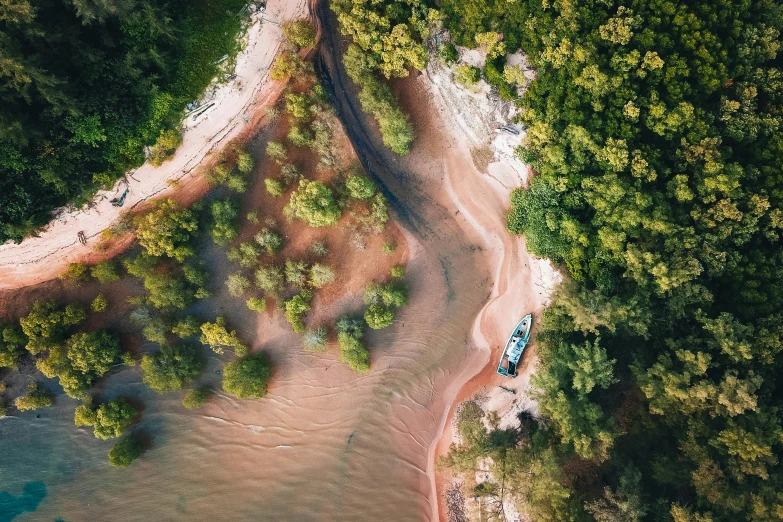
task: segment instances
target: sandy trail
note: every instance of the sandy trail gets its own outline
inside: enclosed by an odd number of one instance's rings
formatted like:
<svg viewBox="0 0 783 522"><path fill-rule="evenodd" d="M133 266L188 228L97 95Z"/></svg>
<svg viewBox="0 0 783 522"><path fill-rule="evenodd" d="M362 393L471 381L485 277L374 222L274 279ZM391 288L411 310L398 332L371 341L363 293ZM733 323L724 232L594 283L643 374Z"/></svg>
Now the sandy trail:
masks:
<svg viewBox="0 0 783 522"><path fill-rule="evenodd" d="M40 235L26 239L20 244L8 243L0 246L0 289L20 288L48 280L58 275L68 263L94 257L93 246L98 243L100 234L124 213L131 211L149 200L179 191L196 177L196 170L209 156L256 123L260 115L259 109L276 99L280 91L280 84L269 77L269 68L284 42L284 37L280 23L290 20L307 17L310 11L307 0L268 0L266 13L253 15L246 36L246 47L236 58L235 80L220 86L208 95L214 103L205 113L191 115L183 123L183 142L172 159L157 168L148 163L126 175L129 192L122 208L112 206L111 199L120 197L126 187L125 181L119 181L111 190L99 191L93 201L85 208L60 212ZM86 245L80 244L77 235L81 230L88 240Z"/></svg>

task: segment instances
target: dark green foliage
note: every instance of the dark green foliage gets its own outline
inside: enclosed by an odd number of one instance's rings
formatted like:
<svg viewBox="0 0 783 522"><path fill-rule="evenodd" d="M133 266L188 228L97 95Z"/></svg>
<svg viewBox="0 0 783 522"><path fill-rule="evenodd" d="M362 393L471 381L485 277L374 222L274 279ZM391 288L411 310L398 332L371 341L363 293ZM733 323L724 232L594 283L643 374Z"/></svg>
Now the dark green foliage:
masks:
<svg viewBox="0 0 783 522"><path fill-rule="evenodd" d="M192 409L198 408L204 405L207 401L211 393L210 389L206 387L200 387L198 388L194 388L188 391L183 400L182 403L185 408Z"/></svg>
<svg viewBox="0 0 783 522"><path fill-rule="evenodd" d="M547 421L546 445L525 454L536 459L545 447L556 456L560 483L575 488L564 505L556 487L541 497L547 506L568 505L568 512L543 514L528 506L532 520L598 519L703 521L770 520L780 516L782 469L778 456L783 449L779 396L783 347L780 224L781 196L780 41L777 7L763 2L726 2L717 11L713 2L632 2L621 5L582 1L566 5L442 0L447 26L458 43L472 46L478 33L498 31L510 52L522 46L538 73L520 102L528 130L520 156L538 171L528 190L513 193L508 229L526 236L529 249L563 266L573 281L561 289L543 318L538 341L539 365L534 383L540 392L539 409ZM502 56L487 62L485 77L504 96ZM642 479L625 472L637 468Z"/></svg>
<svg viewBox="0 0 783 522"><path fill-rule="evenodd" d="M108 453L110 465L117 467L126 468L135 460L140 457L143 451L139 442L131 436L127 436L116 443Z"/></svg>
<svg viewBox="0 0 783 522"><path fill-rule="evenodd" d="M162 345L159 352L143 356L141 367L144 373L143 380L150 388L160 392L176 391L181 389L191 381L201 372L203 365L196 346L187 344L179 344L175 345Z"/></svg>
<svg viewBox="0 0 783 522"><path fill-rule="evenodd" d="M111 185L123 172L144 162L144 146L156 143L163 129L174 127L185 104L195 99L218 73L217 58L239 49L234 40L242 22L236 14L244 4L243 0L215 0L208 2L184 2L180 0L150 0L106 2L68 2L16 0L3 6L4 15L0 19L0 53L4 61L4 82L0 97L0 244L8 239L19 240L50 220L50 210L69 202L84 203L101 185ZM170 141L159 149L165 153L178 140Z"/></svg>
<svg viewBox="0 0 783 522"><path fill-rule="evenodd" d="M265 353L257 353L229 363L224 367L222 384L224 391L240 399L251 398L261 398L266 395L269 381L271 376L271 370L268 358Z"/></svg>
<svg viewBox="0 0 783 522"><path fill-rule="evenodd" d="M450 42L441 44L438 48L438 56L442 61L448 65L451 65L455 63L459 60L459 54L457 49L455 45Z"/></svg>
<svg viewBox="0 0 783 522"><path fill-rule="evenodd" d="M17 364L17 360L24 352L25 345L27 344L27 338L19 325L15 324L0 324L0 368L5 367L16 368Z"/></svg>
<svg viewBox="0 0 783 522"><path fill-rule="evenodd" d="M337 333L340 350L340 357L343 362L347 363L350 368L360 373L367 373L370 369L369 356L369 352L361 340L364 334L365 323L361 319L353 318L349 316L341 316L335 324L335 329Z"/></svg>
<svg viewBox="0 0 783 522"><path fill-rule="evenodd" d="M91 267L91 275L95 278L102 284L104 284L119 281L120 277L118 272L116 263L112 258L101 262Z"/></svg>

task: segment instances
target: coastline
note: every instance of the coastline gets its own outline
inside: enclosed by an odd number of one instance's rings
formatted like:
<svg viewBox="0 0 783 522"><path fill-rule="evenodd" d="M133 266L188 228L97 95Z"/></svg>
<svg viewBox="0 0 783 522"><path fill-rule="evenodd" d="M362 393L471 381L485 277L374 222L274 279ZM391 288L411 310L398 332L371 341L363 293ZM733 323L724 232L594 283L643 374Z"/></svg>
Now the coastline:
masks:
<svg viewBox="0 0 783 522"><path fill-rule="evenodd" d="M208 88L204 95L210 94L215 104L204 113L190 116L183 121L183 142L172 157L157 168L147 163L125 176L129 190L124 207L114 207L109 200L121 195L127 184L121 179L111 189L99 191L91 203L83 208L61 211L39 235L25 239L21 244L7 243L0 246L0 289L12 289L33 285L56 277L70 263L85 261L96 262L115 256L130 243L122 238L104 252L92 250L100 240L100 233L125 214L137 210L153 199L170 195L187 202L195 200L208 189L200 174L209 163L209 156L217 152L230 142L256 131L265 113L262 109L272 105L280 95L285 83L270 80L268 72L284 41L282 29L276 22L311 16L308 0L270 0L263 16L256 16L247 29L246 46L237 56L234 80L228 83ZM80 243L76 235L82 231L88 240L86 246ZM261 22L262 17L275 22Z"/></svg>

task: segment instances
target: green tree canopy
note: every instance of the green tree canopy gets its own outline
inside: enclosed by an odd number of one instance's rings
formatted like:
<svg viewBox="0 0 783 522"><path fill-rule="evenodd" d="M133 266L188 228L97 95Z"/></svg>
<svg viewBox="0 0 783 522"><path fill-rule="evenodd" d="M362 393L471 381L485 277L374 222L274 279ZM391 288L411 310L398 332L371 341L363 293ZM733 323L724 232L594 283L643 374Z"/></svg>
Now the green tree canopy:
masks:
<svg viewBox="0 0 783 522"><path fill-rule="evenodd" d="M224 369L222 386L225 391L239 399L254 398L261 398L266 395L269 381L271 376L271 369L266 353L256 353L228 363Z"/></svg>
<svg viewBox="0 0 783 522"><path fill-rule="evenodd" d="M162 345L159 352L146 355L142 358L141 367L144 373L143 380L150 388L160 392L178 391L197 377L203 368L203 363L198 352L198 348L194 345L186 344L179 344L175 345Z"/></svg>

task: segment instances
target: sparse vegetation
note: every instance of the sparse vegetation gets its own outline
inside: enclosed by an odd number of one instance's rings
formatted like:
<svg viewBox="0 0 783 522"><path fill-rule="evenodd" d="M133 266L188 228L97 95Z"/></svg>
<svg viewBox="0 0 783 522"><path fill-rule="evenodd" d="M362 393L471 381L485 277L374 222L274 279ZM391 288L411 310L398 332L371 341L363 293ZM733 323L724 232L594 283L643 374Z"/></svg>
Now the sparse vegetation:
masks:
<svg viewBox="0 0 783 522"><path fill-rule="evenodd" d="M256 234L254 238L257 244L268 254L274 254L280 251L283 246L283 239L280 234L267 228L264 228Z"/></svg>
<svg viewBox="0 0 783 522"><path fill-rule="evenodd" d="M240 272L235 272L228 275L226 281L226 285L230 294L235 297L241 297L250 289L251 283L247 277Z"/></svg>
<svg viewBox="0 0 783 522"><path fill-rule="evenodd" d="M327 350L328 334L326 327L318 327L316 328L309 328L305 329L302 340L304 349L309 352L323 352Z"/></svg>
<svg viewBox="0 0 783 522"><path fill-rule="evenodd" d="M94 299L91 304L91 310L95 312L104 312L108 307L108 301L106 297L102 294L98 294Z"/></svg>

